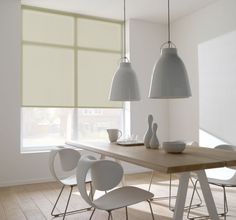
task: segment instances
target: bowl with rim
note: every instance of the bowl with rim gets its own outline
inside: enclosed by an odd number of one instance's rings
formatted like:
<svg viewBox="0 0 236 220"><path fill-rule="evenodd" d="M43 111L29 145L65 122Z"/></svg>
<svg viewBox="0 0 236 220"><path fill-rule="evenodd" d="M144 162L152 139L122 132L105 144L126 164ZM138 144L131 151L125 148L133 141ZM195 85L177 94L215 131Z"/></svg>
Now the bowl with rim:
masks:
<svg viewBox="0 0 236 220"><path fill-rule="evenodd" d="M171 153L175 154L182 153L184 150L186 146L186 143L182 141L169 141L167 142L163 142L162 147L166 153Z"/></svg>

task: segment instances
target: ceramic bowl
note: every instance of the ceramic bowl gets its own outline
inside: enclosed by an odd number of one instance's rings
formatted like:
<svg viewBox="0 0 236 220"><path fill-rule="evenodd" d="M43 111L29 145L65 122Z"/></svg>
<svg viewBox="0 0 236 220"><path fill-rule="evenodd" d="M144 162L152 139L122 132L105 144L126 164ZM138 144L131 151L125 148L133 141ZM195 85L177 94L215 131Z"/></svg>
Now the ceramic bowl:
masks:
<svg viewBox="0 0 236 220"><path fill-rule="evenodd" d="M182 141L173 141L169 142L163 142L162 146L165 152L168 153L182 153L184 150L186 146L186 143Z"/></svg>

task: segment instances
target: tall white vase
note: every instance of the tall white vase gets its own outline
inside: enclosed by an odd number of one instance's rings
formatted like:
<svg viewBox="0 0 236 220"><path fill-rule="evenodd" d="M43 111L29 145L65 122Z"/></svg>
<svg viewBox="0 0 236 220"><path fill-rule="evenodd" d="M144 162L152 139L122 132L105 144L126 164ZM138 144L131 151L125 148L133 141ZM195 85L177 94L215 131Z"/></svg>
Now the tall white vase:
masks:
<svg viewBox="0 0 236 220"><path fill-rule="evenodd" d="M150 113L148 116L148 128L144 136L144 145L147 147L145 148L150 148L150 142L152 135L152 129L153 117Z"/></svg>
<svg viewBox="0 0 236 220"><path fill-rule="evenodd" d="M154 149L158 149L159 147L159 141L157 137L157 126L158 128L157 123L154 123L153 125L152 132L152 136L150 142L150 148Z"/></svg>

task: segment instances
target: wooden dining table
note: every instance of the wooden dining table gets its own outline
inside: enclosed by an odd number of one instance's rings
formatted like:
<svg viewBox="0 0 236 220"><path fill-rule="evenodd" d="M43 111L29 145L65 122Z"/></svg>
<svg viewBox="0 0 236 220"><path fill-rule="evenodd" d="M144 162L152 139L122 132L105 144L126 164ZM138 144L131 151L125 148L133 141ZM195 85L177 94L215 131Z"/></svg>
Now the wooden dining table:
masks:
<svg viewBox="0 0 236 220"><path fill-rule="evenodd" d="M157 150L152 149L148 149L143 146L121 146L114 143L102 142L97 141L85 142L70 141L65 144L102 155L102 157L108 156L116 159L117 160L124 161L157 171L170 174L175 173L179 173L180 177L173 217L174 220L179 220L183 219L184 208L187 194L190 172L194 172L197 174L208 211L212 220L219 220L214 200L206 176L205 169L224 167L236 166L236 152L231 152L224 150L201 147L189 147L187 146L183 153L177 154L170 154L165 152L161 149Z"/></svg>

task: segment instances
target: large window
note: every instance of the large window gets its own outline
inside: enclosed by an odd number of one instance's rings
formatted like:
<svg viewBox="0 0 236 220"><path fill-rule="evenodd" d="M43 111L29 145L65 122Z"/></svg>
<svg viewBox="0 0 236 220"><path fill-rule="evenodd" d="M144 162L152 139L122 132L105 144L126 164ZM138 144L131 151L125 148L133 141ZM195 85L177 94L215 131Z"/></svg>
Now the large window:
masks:
<svg viewBox="0 0 236 220"><path fill-rule="evenodd" d="M108 100L110 85L113 75L117 67L121 52L122 22L88 17L79 15L34 8L23 6L22 11L22 119L22 145L24 149L41 148L63 144L68 139L78 139L82 140L95 139L102 139L106 138L105 129L111 127L115 127L123 130L124 110L121 102L112 102Z"/></svg>

